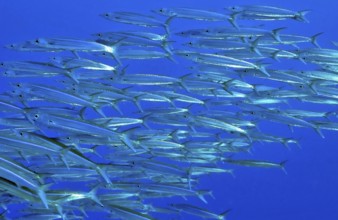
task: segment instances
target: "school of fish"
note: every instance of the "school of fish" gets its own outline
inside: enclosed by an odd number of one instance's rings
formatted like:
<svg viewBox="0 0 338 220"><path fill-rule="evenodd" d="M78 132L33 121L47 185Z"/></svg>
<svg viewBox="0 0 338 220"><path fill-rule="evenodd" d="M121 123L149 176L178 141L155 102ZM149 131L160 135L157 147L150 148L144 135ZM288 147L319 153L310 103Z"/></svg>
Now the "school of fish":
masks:
<svg viewBox="0 0 338 220"><path fill-rule="evenodd" d="M144 13L119 11L101 13L102 21L126 25L127 29L118 31L95 33L82 39L67 37L43 37L6 45L6 48L24 53L32 52L43 54L46 60L0 61L1 81L9 87L0 97L0 144L0 165L1 219L89 219L100 212L102 219L121 219L136 220L157 219L159 215L180 218L182 214L208 219L225 219L231 207L224 207L224 213L214 213L206 204L212 196L212 189L199 188L199 179L207 174L218 173L233 175L232 165L284 169L285 161L272 161L244 159L235 155L249 153L253 146L262 143L274 143L286 146L299 144L298 139L259 130L261 122L304 128L324 137L323 130L338 131L335 107L338 103L338 50L321 48L317 40L321 33L308 36L290 34L286 27L267 28L276 21L308 22L306 15L309 11L296 11L264 5L230 6L217 11L188 8L161 8ZM178 30L175 26L189 19L199 26ZM189 203L190 196L198 198L206 205L199 207ZM307 106L327 106L327 111L315 111L307 107ZM152 65L148 72L138 71L138 65ZM170 202L171 197L186 198L185 202L180 203ZM167 204L159 205L155 202L166 197ZM172 74L163 71L169 66Z"/></svg>

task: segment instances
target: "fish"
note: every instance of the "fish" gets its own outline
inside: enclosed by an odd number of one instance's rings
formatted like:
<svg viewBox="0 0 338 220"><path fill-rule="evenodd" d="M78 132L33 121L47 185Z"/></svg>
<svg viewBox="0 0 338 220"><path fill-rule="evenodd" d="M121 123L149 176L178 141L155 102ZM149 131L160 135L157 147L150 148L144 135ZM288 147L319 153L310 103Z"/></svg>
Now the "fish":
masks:
<svg viewBox="0 0 338 220"><path fill-rule="evenodd" d="M196 20L209 21L224 21L228 19L228 16L224 14L206 10L190 8L161 8L157 10L153 10L153 12L166 16L178 18L184 18Z"/></svg>
<svg viewBox="0 0 338 220"><path fill-rule="evenodd" d="M234 164L238 165L247 166L257 167L270 168L279 168L286 172L284 166L287 161L283 161L279 163L270 162L266 161L252 160L234 160L230 158L231 159L227 158L229 159L224 159L225 162Z"/></svg>
<svg viewBox="0 0 338 220"><path fill-rule="evenodd" d="M144 15L139 13L131 12L114 12L112 13L107 13L101 14L102 17L108 20L118 22L129 24L130 24L147 27L163 27L166 31L166 33L169 33L169 25L173 17L170 17L164 22L158 20L152 16Z"/></svg>
<svg viewBox="0 0 338 220"><path fill-rule="evenodd" d="M234 20L239 17L240 19L267 20L280 20L291 19L299 21L308 23L308 21L305 16L306 14L310 12L309 10L295 11L294 11L287 9L272 6L258 5L242 5L238 6L231 6L226 9L234 13L230 16L232 16Z"/></svg>

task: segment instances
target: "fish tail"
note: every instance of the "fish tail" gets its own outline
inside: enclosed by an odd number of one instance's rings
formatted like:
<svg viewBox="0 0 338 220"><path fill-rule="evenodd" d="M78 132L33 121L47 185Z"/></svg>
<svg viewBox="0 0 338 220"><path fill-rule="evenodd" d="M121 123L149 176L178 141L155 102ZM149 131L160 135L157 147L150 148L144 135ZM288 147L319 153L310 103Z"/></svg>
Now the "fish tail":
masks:
<svg viewBox="0 0 338 220"><path fill-rule="evenodd" d="M150 127L148 123L149 117L151 117L151 113L148 113L140 118L142 121L142 125L146 128L150 129Z"/></svg>
<svg viewBox="0 0 338 220"><path fill-rule="evenodd" d="M92 200L98 204L102 207L104 207L104 206L101 202L97 196L97 191L100 185L98 185L92 189L88 194L87 192L87 196Z"/></svg>
<svg viewBox="0 0 338 220"><path fill-rule="evenodd" d="M231 87L231 83L236 79L231 79L222 83L223 87L223 89L231 95L233 95L233 92L228 89Z"/></svg>
<svg viewBox="0 0 338 220"><path fill-rule="evenodd" d="M70 149L64 149L63 151L62 149L61 155L61 159L64 164L67 168L69 171L69 168L70 170L69 165L65 157L65 155L68 151Z"/></svg>
<svg viewBox="0 0 338 220"><path fill-rule="evenodd" d="M282 169L285 174L287 174L287 171L285 169L285 165L287 161L288 160L283 160L285 161L281 161L279 164L280 168Z"/></svg>
<svg viewBox="0 0 338 220"><path fill-rule="evenodd" d="M123 99L119 99L115 100L110 103L113 108L121 115L123 115L123 113L120 108L118 104L118 102L122 100Z"/></svg>
<svg viewBox="0 0 338 220"><path fill-rule="evenodd" d="M75 74L75 72L71 70L68 70L67 73L67 77L68 77L72 80L77 84L79 84L79 82L77 74Z"/></svg>
<svg viewBox="0 0 338 220"><path fill-rule="evenodd" d="M279 52L280 54L280 50L276 50L278 51L272 53L272 58L277 61L280 62L279 58L278 57Z"/></svg>
<svg viewBox="0 0 338 220"><path fill-rule="evenodd" d="M176 129L169 134L169 135L175 142L179 142L180 139L178 134L176 133L178 133L178 129Z"/></svg>
<svg viewBox="0 0 338 220"><path fill-rule="evenodd" d="M208 203L203 194L199 192L197 192L197 195L200 200L202 200L205 204L209 204Z"/></svg>
<svg viewBox="0 0 338 220"><path fill-rule="evenodd" d="M265 67L268 65L265 64L261 64L257 65L259 70L265 75L270 77L270 75L267 71Z"/></svg>
<svg viewBox="0 0 338 220"><path fill-rule="evenodd" d="M124 37L120 39L112 45L111 45L109 50L111 51L109 52L114 60L119 64L117 65L122 65L122 63L119 57L118 52L118 48L121 46L122 42L128 37Z"/></svg>
<svg viewBox="0 0 338 220"><path fill-rule="evenodd" d="M136 152L136 151L132 143L132 142L127 135L122 135L120 140L128 147L135 152Z"/></svg>
<svg viewBox="0 0 338 220"><path fill-rule="evenodd" d="M313 80L309 85L310 90L316 94L317 96L318 94L318 92L316 88L316 80Z"/></svg>
<svg viewBox="0 0 338 220"><path fill-rule="evenodd" d="M143 113L144 112L142 107L140 103L139 97L143 96L142 95L142 94L138 96L135 96L134 99L134 103L140 112Z"/></svg>
<svg viewBox="0 0 338 220"><path fill-rule="evenodd" d="M321 48L317 41L318 36L322 35L324 33L322 32L316 34L312 36L311 37L311 43L318 48Z"/></svg>
<svg viewBox="0 0 338 220"><path fill-rule="evenodd" d="M250 47L251 51L256 53L257 55L262 56L262 55L258 48L257 48L259 43L260 37L257 37L252 43Z"/></svg>
<svg viewBox="0 0 338 220"><path fill-rule="evenodd" d="M49 188L50 185L51 187L51 184L45 184L47 185L42 185L37 189L37 193L40 198L46 209L49 209L48 201L47 197L45 193L45 190Z"/></svg>
<svg viewBox="0 0 338 220"><path fill-rule="evenodd" d="M169 53L167 51L167 56L166 56L168 60L172 61L172 62L177 64L178 62L173 58L172 53L173 52Z"/></svg>
<svg viewBox="0 0 338 220"><path fill-rule="evenodd" d="M166 34L165 37L166 38L162 41L161 46L164 51L171 55L173 55L172 48L171 50L170 43L175 42L173 41L168 41L167 38L168 34Z"/></svg>
<svg viewBox="0 0 338 220"><path fill-rule="evenodd" d="M237 29L240 29L236 21L238 16L239 16L240 13L238 12L231 14L229 18L227 19L232 26Z"/></svg>
<svg viewBox="0 0 338 220"><path fill-rule="evenodd" d="M166 34L170 35L170 31L169 28L170 24L172 21L176 16L177 15L174 15L170 17L165 21L164 27L165 27Z"/></svg>
<svg viewBox="0 0 338 220"><path fill-rule="evenodd" d="M319 134L321 138L325 138L325 137L320 129L320 126L316 125L315 124L315 128L314 126L315 131Z"/></svg>
<svg viewBox="0 0 338 220"><path fill-rule="evenodd" d="M309 22L305 16L306 14L310 12L310 10L304 10L297 12L297 13L295 17L295 20L307 23L309 23Z"/></svg>
<svg viewBox="0 0 338 220"><path fill-rule="evenodd" d="M104 112L101 106L94 106L93 108L96 113L97 113L104 118L106 118L107 117Z"/></svg>
<svg viewBox="0 0 338 220"><path fill-rule="evenodd" d="M180 77L179 78L180 81L179 82L180 86L188 92L189 92L189 88L187 87L185 83L185 79L190 76L191 76L191 73L187 73L189 74L186 74Z"/></svg>
<svg viewBox="0 0 338 220"><path fill-rule="evenodd" d="M101 158L102 158L102 154L101 156L97 151L96 148L100 146L99 145L95 145L89 149L93 150L92 151L92 153Z"/></svg>
<svg viewBox="0 0 338 220"><path fill-rule="evenodd" d="M71 51L73 54L77 59L81 59L81 58L78 53L79 52L72 50L74 51Z"/></svg>
<svg viewBox="0 0 338 220"><path fill-rule="evenodd" d="M101 165L97 165L96 170L99 175L101 175L101 177L105 180L108 185L112 185L112 183L107 174L105 170Z"/></svg>
<svg viewBox="0 0 338 220"><path fill-rule="evenodd" d="M324 117L327 119L329 119L330 116L337 116L337 111L328 111L330 112L326 112Z"/></svg>
<svg viewBox="0 0 338 220"><path fill-rule="evenodd" d="M226 217L231 210L232 209L229 209L225 211L221 213L220 212L218 219L221 220L225 220L226 218Z"/></svg>
<svg viewBox="0 0 338 220"><path fill-rule="evenodd" d="M282 40L280 38L279 32L282 30L286 29L286 27L281 27L283 28L279 28L272 30L272 34L271 32L273 38L279 42L282 43Z"/></svg>

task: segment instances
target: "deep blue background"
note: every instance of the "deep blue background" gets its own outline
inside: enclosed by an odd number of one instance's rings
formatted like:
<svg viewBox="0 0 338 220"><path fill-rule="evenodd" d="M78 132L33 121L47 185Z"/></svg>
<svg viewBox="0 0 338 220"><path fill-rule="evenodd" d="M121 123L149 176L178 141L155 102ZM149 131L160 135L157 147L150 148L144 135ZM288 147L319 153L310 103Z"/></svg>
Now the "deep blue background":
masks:
<svg viewBox="0 0 338 220"><path fill-rule="evenodd" d="M258 145L254 147L253 155L248 157L276 161L288 160L286 165L287 175L280 170L276 169L269 170L256 168L235 167L235 179L228 175L215 175L205 177L202 181L203 188L213 188L216 200L210 200L208 207L217 212L232 208L229 219L274 220L310 220L315 219L338 220L338 140L337 133L324 131L325 139L320 138L312 129L295 129L295 133L286 132L287 128L273 124L268 124L268 129L282 129L276 133L282 132L286 134L301 138L302 150L293 145L289 151L280 145ZM309 9L313 11L306 16L311 23L301 23L293 21L281 21L277 26L284 26L289 28L284 32L308 36L324 31L324 35L319 38L319 43L324 47L333 47L330 42L338 39L338 2L331 0L322 1L316 0L298 1L286 0L288 1L274 0L257 1L251 0L242 1L200 0L167 0L163 1L155 0L139 1L123 0L0 0L0 45L24 41L38 37L70 37L89 38L92 33L119 29L119 25L106 21L97 15L109 11L127 11L148 12L148 10L164 7L192 7L217 10L233 5L250 4L263 4L283 7L298 10ZM15 52L0 48L0 60L27 60L37 58L45 58L41 54L23 53ZM180 22L174 21L172 25L179 29L183 29L188 27L180 27ZM316 108L323 111L328 110L326 106ZM125 29L133 29L132 25ZM154 66L160 69L155 62ZM169 68L171 64L166 64Z"/></svg>

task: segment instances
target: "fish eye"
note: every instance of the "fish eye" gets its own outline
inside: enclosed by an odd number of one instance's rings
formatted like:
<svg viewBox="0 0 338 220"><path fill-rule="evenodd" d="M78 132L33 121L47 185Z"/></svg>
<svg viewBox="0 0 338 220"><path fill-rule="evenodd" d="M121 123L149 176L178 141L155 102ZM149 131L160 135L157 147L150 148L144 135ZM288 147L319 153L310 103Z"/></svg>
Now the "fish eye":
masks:
<svg viewBox="0 0 338 220"><path fill-rule="evenodd" d="M163 9L161 9L158 11L163 12Z"/></svg>
<svg viewBox="0 0 338 220"><path fill-rule="evenodd" d="M21 94L18 96L21 98L23 98L23 95Z"/></svg>
<svg viewBox="0 0 338 220"><path fill-rule="evenodd" d="M21 132L18 134L21 136L23 136L23 133Z"/></svg>
<svg viewBox="0 0 338 220"><path fill-rule="evenodd" d="M34 117L37 118L40 116L37 114L35 114Z"/></svg>
<svg viewBox="0 0 338 220"><path fill-rule="evenodd" d="M252 111L249 113L252 115L254 115L254 112Z"/></svg>
<svg viewBox="0 0 338 220"><path fill-rule="evenodd" d="M22 86L20 84L16 84L16 86L20 88Z"/></svg>
<svg viewBox="0 0 338 220"><path fill-rule="evenodd" d="M107 17L109 17L109 14L107 13L104 15Z"/></svg>
<svg viewBox="0 0 338 220"><path fill-rule="evenodd" d="M101 54L104 56L106 56L106 53L104 52Z"/></svg>
<svg viewBox="0 0 338 220"><path fill-rule="evenodd" d="M230 9L234 10L237 8L233 7Z"/></svg>
<svg viewBox="0 0 338 220"><path fill-rule="evenodd" d="M97 36L101 37L103 35L100 33L98 33Z"/></svg>
<svg viewBox="0 0 338 220"><path fill-rule="evenodd" d="M189 45L192 45L192 42L189 42Z"/></svg>
<svg viewBox="0 0 338 220"><path fill-rule="evenodd" d="M303 88L304 86L303 85L299 85L299 88Z"/></svg>
<svg viewBox="0 0 338 220"><path fill-rule="evenodd" d="M205 32L209 32L208 28L206 31L205 29Z"/></svg>
<svg viewBox="0 0 338 220"><path fill-rule="evenodd" d="M4 66L4 63L0 63L1 66Z"/></svg>
<svg viewBox="0 0 338 220"><path fill-rule="evenodd" d="M37 40L36 38L35 43L40 43L38 38Z"/></svg>

